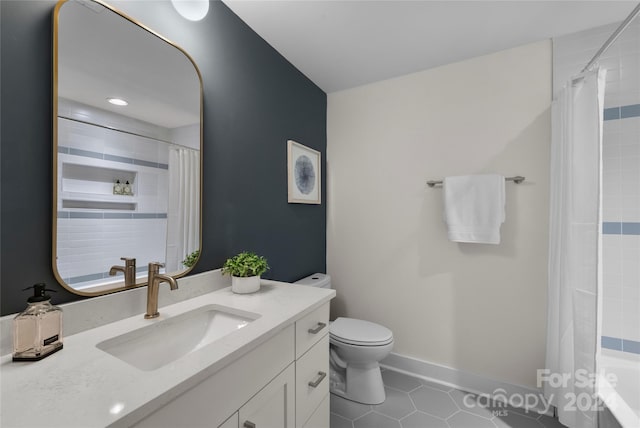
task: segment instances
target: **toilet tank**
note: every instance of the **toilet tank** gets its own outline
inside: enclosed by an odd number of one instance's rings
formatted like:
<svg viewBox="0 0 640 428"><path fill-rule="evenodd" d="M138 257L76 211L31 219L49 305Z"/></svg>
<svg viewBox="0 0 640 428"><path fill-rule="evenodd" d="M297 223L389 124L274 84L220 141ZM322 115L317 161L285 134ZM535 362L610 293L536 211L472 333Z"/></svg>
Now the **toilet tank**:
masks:
<svg viewBox="0 0 640 428"><path fill-rule="evenodd" d="M310 286L324 288L331 288L331 279L329 275L321 273L316 273L309 276L303 278L295 282L294 284Z"/></svg>

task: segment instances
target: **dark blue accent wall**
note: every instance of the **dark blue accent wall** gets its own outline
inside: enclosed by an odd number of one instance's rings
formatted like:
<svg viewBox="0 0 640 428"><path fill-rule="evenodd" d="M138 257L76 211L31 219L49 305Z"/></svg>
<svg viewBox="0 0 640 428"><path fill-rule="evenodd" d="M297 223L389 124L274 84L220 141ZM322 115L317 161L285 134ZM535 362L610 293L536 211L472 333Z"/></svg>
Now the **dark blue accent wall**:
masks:
<svg viewBox="0 0 640 428"><path fill-rule="evenodd" d="M219 268L227 257L241 250L253 250L267 257L271 267L265 278L289 281L326 269L325 161L326 157L326 94L287 61L219 1L212 1L209 13L203 21L194 23L175 17L169 2L157 3L146 25L181 46L193 57L201 72L204 86L203 215L203 251L194 273ZM80 299L57 284L51 269L52 201L52 16L55 1L2 0L0 4L1 32L1 135L0 158L1 166L0 311L4 315L23 310L27 296L21 289L37 282L44 282L58 291L51 301L58 304ZM322 205L287 204L287 139L292 139L320 151L323 159Z"/></svg>

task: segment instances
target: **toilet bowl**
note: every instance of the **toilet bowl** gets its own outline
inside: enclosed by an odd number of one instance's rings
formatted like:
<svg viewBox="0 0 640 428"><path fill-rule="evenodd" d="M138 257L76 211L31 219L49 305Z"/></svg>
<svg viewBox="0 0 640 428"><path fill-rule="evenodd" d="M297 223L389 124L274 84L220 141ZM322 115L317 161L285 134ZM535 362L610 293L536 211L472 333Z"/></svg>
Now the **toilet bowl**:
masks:
<svg viewBox="0 0 640 428"><path fill-rule="evenodd" d="M393 333L385 327L372 322L351 318L340 317L330 323L329 331L330 351L330 392L349 400L371 405L383 403L386 399L379 363L384 358L390 353L393 347ZM323 274L315 274L295 282L297 284L327 288L331 287L330 276Z"/></svg>
<svg viewBox="0 0 640 428"><path fill-rule="evenodd" d="M348 318L337 318L330 326L330 365L333 370L330 380L330 386L331 392L350 400L365 404L380 404L386 400L379 362L390 353L393 347L393 336L390 330L380 325L363 320Z"/></svg>

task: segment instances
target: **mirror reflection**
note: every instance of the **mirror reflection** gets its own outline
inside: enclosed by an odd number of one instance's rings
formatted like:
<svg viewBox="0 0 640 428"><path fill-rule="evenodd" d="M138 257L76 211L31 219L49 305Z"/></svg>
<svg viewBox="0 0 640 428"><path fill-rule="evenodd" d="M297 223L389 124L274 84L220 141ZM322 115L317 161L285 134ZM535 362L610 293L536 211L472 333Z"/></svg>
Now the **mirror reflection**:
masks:
<svg viewBox="0 0 640 428"><path fill-rule="evenodd" d="M185 274L197 259L200 247L201 155L201 78L191 58L178 47L98 1L60 1L55 9L54 30L54 201L53 263L55 275L63 286L79 294L93 295L146 283L148 262L165 263L164 272L176 277Z"/></svg>

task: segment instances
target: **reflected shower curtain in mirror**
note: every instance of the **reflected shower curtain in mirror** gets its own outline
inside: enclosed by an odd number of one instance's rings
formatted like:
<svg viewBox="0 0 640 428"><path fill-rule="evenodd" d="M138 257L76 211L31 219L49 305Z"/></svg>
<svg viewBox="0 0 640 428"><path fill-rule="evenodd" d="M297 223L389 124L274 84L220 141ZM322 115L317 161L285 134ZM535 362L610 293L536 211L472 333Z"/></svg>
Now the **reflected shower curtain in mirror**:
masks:
<svg viewBox="0 0 640 428"><path fill-rule="evenodd" d="M184 271L185 267L182 262L188 254L200 248L199 237L200 188L199 177L200 164L198 151L173 145L169 151L169 191L167 215L167 245L166 272Z"/></svg>
<svg viewBox="0 0 640 428"><path fill-rule="evenodd" d="M597 427L597 415L591 408L595 403L595 385L581 381L580 375L595 373L598 330L597 315L597 298L601 282L600 254L601 230L601 155L605 70L596 70L575 78L564 87L552 107L551 184L548 310L547 329L546 372L550 376L563 375L567 381L559 382L543 382L544 395L557 407L560 422L570 427Z"/></svg>

